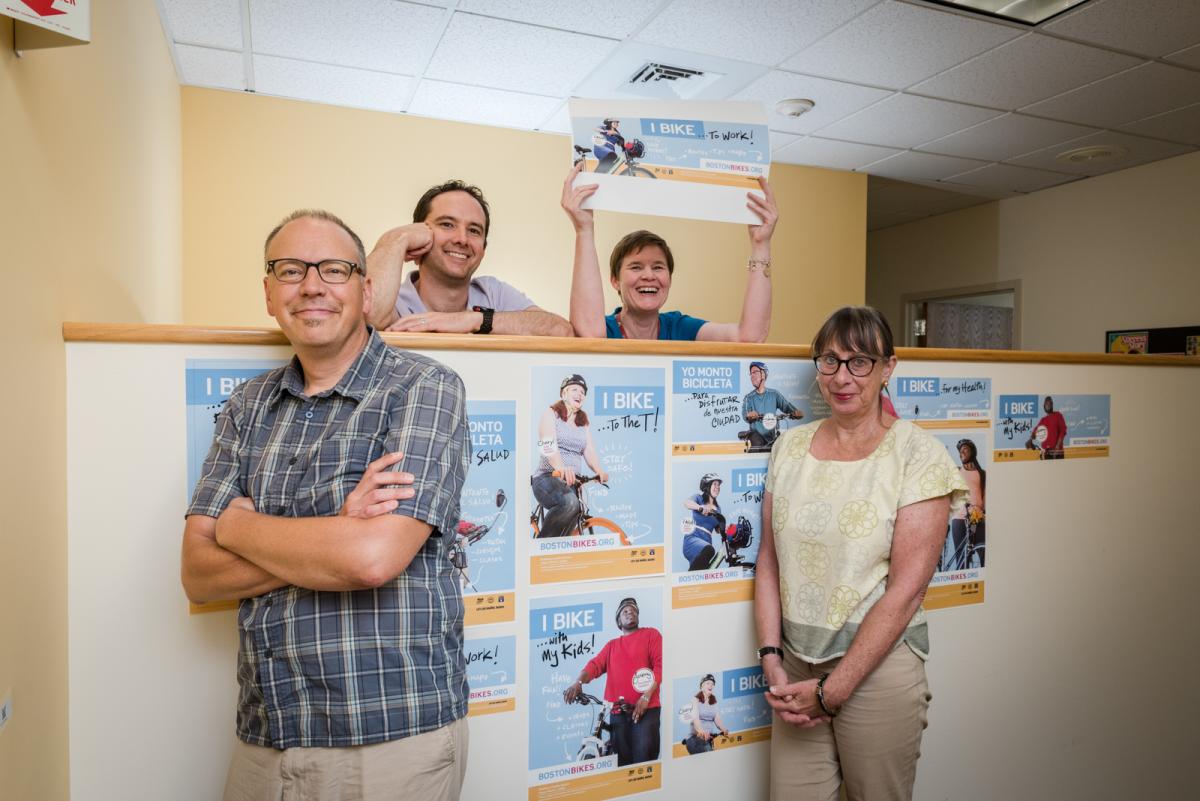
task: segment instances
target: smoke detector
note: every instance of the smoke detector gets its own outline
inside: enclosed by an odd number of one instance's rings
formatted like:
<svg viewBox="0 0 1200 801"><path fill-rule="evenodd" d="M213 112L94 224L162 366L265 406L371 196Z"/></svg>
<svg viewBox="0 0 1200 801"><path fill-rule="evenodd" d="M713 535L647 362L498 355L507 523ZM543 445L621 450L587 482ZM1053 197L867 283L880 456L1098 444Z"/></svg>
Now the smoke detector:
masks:
<svg viewBox="0 0 1200 801"><path fill-rule="evenodd" d="M785 99L777 102L775 106L775 111L781 115L794 118L799 117L815 108L815 101L805 98L794 98L792 99Z"/></svg>
<svg viewBox="0 0 1200 801"><path fill-rule="evenodd" d="M1063 164L1084 165L1097 164L1121 159L1129 153L1128 149L1117 145L1097 145L1077 148L1063 152L1055 156L1055 160Z"/></svg>

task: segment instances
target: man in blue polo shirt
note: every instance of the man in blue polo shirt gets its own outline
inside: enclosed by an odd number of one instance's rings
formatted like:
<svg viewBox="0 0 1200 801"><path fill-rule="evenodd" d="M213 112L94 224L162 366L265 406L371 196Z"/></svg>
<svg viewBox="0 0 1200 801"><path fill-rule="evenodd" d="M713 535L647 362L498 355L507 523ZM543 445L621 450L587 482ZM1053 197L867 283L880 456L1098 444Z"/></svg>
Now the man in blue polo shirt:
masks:
<svg viewBox="0 0 1200 801"><path fill-rule="evenodd" d="M754 450L769 450L781 432L778 422L781 416L796 419L803 417L803 413L777 390L766 386L768 369L764 362L754 361L750 363L749 372L753 390L744 396L742 408L743 419L751 425L748 434L750 447Z"/></svg>
<svg viewBox="0 0 1200 801"><path fill-rule="evenodd" d="M296 352L290 363L240 385L217 418L214 440L186 516L182 554L182 582L193 602L239 598L237 739L226 784L225 801L272 798L341 799L351 787L355 798L459 799L467 753L467 688L463 650L463 607L454 568L448 557L470 454L463 384L455 372L430 359L390 348L364 320L372 295L361 239L327 211L298 211L283 221L266 240L266 303Z"/></svg>

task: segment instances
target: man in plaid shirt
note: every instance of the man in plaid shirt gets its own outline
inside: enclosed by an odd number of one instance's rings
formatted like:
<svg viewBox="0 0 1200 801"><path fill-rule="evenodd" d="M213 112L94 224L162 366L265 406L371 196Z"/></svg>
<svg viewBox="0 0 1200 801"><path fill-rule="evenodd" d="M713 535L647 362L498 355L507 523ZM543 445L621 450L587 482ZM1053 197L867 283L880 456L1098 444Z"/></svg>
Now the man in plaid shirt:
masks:
<svg viewBox="0 0 1200 801"><path fill-rule="evenodd" d="M214 441L188 509L183 539L182 580L189 599L200 602L237 597L239 630L237 736L224 799L458 798L467 757L467 690L463 652L463 605L448 553L470 454L463 384L457 374L433 360L388 348L364 319L372 297L361 240L343 223L324 211L296 211L266 239L266 304L296 351L291 363L239 386L217 419Z"/></svg>

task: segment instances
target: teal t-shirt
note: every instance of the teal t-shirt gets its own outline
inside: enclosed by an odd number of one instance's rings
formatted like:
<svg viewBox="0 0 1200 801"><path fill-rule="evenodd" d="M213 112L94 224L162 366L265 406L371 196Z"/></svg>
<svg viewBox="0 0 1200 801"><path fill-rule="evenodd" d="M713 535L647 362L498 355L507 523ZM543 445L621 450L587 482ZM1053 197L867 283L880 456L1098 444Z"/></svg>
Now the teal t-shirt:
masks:
<svg viewBox="0 0 1200 801"><path fill-rule="evenodd" d="M706 320L689 316L677 311L659 313L659 340L695 341L701 327L706 324ZM607 338L619 339L624 337L617 322L617 315L621 312L621 307L617 307L612 314L606 316L606 334Z"/></svg>

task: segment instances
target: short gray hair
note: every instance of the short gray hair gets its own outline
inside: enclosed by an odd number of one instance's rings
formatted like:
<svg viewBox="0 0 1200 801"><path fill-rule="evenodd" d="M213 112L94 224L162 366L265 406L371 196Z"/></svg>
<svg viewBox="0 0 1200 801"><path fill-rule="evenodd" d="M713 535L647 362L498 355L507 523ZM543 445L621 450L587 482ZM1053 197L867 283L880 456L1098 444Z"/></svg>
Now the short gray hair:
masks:
<svg viewBox="0 0 1200 801"><path fill-rule="evenodd" d="M287 224L300 219L315 219L331 223L338 227L348 234L354 243L356 250L356 259L362 275L366 277L366 257L365 250L362 240L348 225L335 215L327 211L319 209L297 209L288 215L274 227L267 237L264 244L264 259L272 241Z"/></svg>

